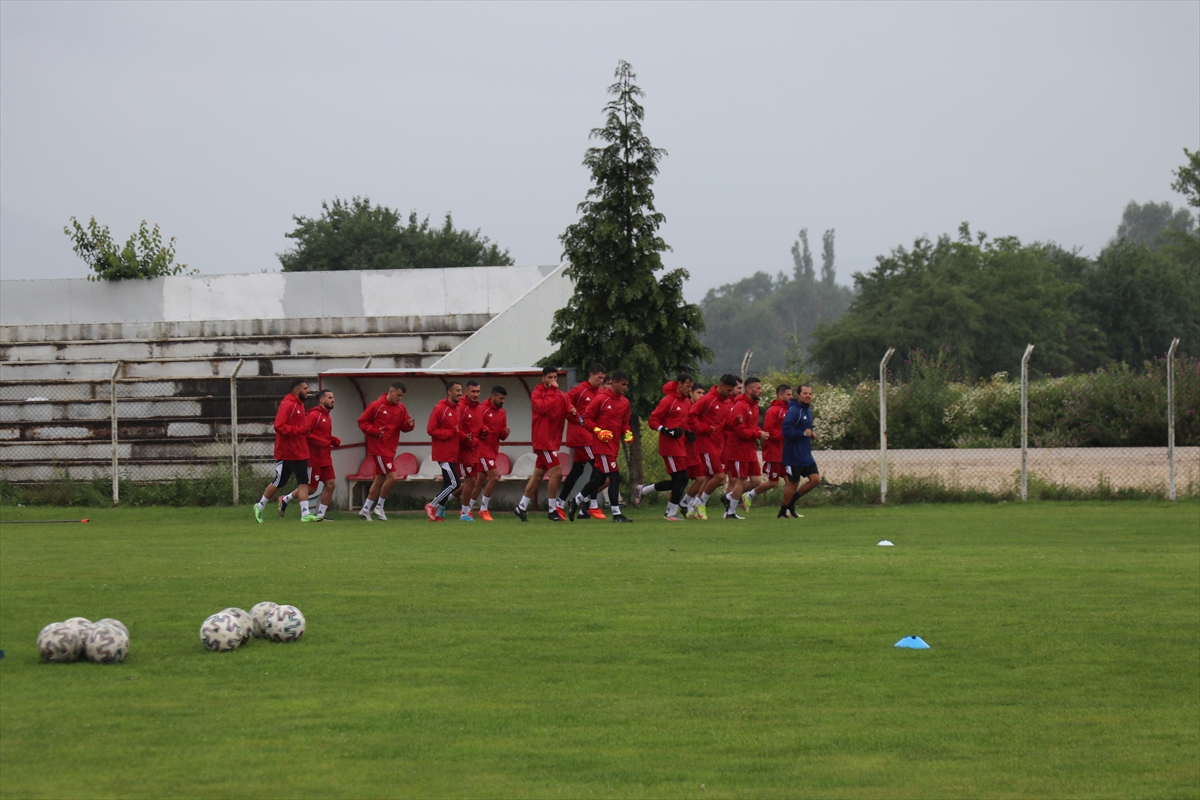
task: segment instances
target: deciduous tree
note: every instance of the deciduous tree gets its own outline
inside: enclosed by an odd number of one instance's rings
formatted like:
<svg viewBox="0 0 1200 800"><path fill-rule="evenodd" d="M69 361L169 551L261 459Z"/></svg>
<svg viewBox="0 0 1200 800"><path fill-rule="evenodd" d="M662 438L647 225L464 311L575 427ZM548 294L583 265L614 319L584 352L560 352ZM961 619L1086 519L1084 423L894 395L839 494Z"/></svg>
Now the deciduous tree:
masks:
<svg viewBox="0 0 1200 800"><path fill-rule="evenodd" d="M73 250L94 271L87 279L91 281L117 281L129 279L146 279L188 273L188 265L175 263L175 237L164 244L157 223L150 230L145 219L141 222L138 231L131 235L124 247L119 247L112 238L108 226L99 225L93 216L85 229L75 217L70 217L70 226L64 226L64 233L73 240Z"/></svg>

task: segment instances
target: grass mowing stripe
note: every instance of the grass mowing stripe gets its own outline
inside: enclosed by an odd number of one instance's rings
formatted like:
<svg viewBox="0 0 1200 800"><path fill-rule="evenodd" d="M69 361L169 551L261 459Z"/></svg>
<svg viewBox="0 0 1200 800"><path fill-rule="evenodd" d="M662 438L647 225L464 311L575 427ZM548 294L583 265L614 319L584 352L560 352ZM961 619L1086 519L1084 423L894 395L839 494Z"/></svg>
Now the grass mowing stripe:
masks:
<svg viewBox="0 0 1200 800"><path fill-rule="evenodd" d="M408 514L390 522L305 525L272 517L260 527L241 509L89 510L90 526L0 527L0 638L10 655L0 663L0 796L296 795L361 796L695 796L704 783L704 796L1196 795L1200 785L1200 507L1195 502L819 509L795 522L752 512L748 521L668 524L652 513L634 513L638 524L516 522L430 525ZM293 646L256 642L227 655L203 652L196 631L209 612L265 599L296 604L309 618L306 638ZM33 642L43 624L74 615L117 617L132 629L131 659L119 667L38 664ZM915 653L890 647L908 633L923 636L934 649ZM4 518L35 518L40 510L3 508Z"/></svg>

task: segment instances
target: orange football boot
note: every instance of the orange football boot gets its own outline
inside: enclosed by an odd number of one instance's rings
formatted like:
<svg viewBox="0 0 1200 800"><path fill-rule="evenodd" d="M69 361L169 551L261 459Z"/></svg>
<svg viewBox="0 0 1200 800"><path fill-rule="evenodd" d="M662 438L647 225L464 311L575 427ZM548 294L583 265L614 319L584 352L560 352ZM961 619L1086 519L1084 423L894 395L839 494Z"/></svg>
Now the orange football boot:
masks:
<svg viewBox="0 0 1200 800"><path fill-rule="evenodd" d="M607 518L603 513L598 507L593 508L589 506L588 513L592 518L602 520Z"/></svg>
<svg viewBox="0 0 1200 800"><path fill-rule="evenodd" d="M485 521L492 522L493 519L488 510L482 510L480 513L480 519Z"/></svg>

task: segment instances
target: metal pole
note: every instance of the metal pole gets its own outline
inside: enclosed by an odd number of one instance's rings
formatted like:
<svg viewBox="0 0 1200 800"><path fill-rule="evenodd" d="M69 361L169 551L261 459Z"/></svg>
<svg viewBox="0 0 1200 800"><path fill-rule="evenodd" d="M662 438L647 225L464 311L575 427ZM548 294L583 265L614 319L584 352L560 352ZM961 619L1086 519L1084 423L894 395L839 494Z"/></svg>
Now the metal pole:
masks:
<svg viewBox="0 0 1200 800"><path fill-rule="evenodd" d="M889 348L881 360L879 369L880 379L880 440L881 496L881 504L886 503L887 487L887 397L886 367L896 348Z"/></svg>
<svg viewBox="0 0 1200 800"><path fill-rule="evenodd" d="M1028 344L1021 361L1021 500L1027 501L1027 443L1028 389L1028 363L1034 348L1034 344Z"/></svg>
<svg viewBox="0 0 1200 800"><path fill-rule="evenodd" d="M112 452L111 478L112 482L112 502L114 506L119 505L118 450L118 416L116 378L121 366L121 361L117 361L110 377L111 432Z"/></svg>
<svg viewBox="0 0 1200 800"><path fill-rule="evenodd" d="M232 460L232 501L235 506L239 504L239 477L238 426L237 391L237 376L244 363L244 359L240 359L230 377L231 456Z"/></svg>
<svg viewBox="0 0 1200 800"><path fill-rule="evenodd" d="M748 373L748 367L753 354L753 350L749 348L746 352L741 365L741 378L743 382L746 380Z"/></svg>
<svg viewBox="0 0 1200 800"><path fill-rule="evenodd" d="M1168 450L1169 472L1169 501L1176 501L1176 473L1175 450L1175 420L1174 397L1174 355L1180 340L1174 337L1169 348L1167 356L1167 399L1168 421Z"/></svg>

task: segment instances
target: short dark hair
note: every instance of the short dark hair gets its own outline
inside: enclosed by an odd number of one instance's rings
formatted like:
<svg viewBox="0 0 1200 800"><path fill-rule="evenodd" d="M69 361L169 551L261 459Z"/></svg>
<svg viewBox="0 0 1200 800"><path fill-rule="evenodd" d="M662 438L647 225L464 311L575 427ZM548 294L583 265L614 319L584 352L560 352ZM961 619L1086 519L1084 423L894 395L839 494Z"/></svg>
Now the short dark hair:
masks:
<svg viewBox="0 0 1200 800"><path fill-rule="evenodd" d="M693 384L692 390L693 392L697 391L701 391L703 392L707 391L707 387L701 384L695 383L697 384Z"/></svg>
<svg viewBox="0 0 1200 800"><path fill-rule="evenodd" d="M326 388L320 391L318 395L318 399L322 398L327 394L332 394L334 390Z"/></svg>
<svg viewBox="0 0 1200 800"><path fill-rule="evenodd" d="M749 377L745 380L744 385L748 386L755 383L762 383L761 379L757 377Z"/></svg>
<svg viewBox="0 0 1200 800"><path fill-rule="evenodd" d="M455 386L461 386L460 382L456 380L447 381L445 386L447 393Z"/></svg>
<svg viewBox="0 0 1200 800"><path fill-rule="evenodd" d="M558 374L558 368L553 366L547 366L542 368L542 373L541 373L543 377L550 374Z"/></svg>
<svg viewBox="0 0 1200 800"><path fill-rule="evenodd" d="M721 384L732 387L736 387L740 379L739 377L729 373L727 373L721 376L720 382Z"/></svg>
<svg viewBox="0 0 1200 800"><path fill-rule="evenodd" d="M289 387L293 390L302 384L308 384L308 378L298 376L293 378Z"/></svg>
<svg viewBox="0 0 1200 800"><path fill-rule="evenodd" d="M505 387L498 385L491 388L491 394L495 395L499 395L506 396L507 394Z"/></svg>
<svg viewBox="0 0 1200 800"><path fill-rule="evenodd" d="M589 369L589 375L600 374L607 372L606 368L598 362L593 362Z"/></svg>
<svg viewBox="0 0 1200 800"><path fill-rule="evenodd" d="M798 386L797 391L801 390L806 387L810 389L811 391L812 387L811 384L803 383Z"/></svg>
<svg viewBox="0 0 1200 800"><path fill-rule="evenodd" d="M777 396L780 395L786 391L790 391L792 388L791 386L786 384L778 385L775 392Z"/></svg>
<svg viewBox="0 0 1200 800"><path fill-rule="evenodd" d="M401 381L398 380L393 382L390 386L391 389L398 389L401 391L406 393L407 390L405 384Z"/></svg>
<svg viewBox="0 0 1200 800"><path fill-rule="evenodd" d="M472 379L467 381L466 386L468 389L472 387L480 386L480 383L477 381Z"/></svg>
<svg viewBox="0 0 1200 800"><path fill-rule="evenodd" d="M693 376L687 372L680 372L677 376L676 380L677 384L681 384L693 380Z"/></svg>
<svg viewBox="0 0 1200 800"><path fill-rule="evenodd" d="M623 381L627 381L631 378L626 372L618 370L611 376L613 381L614 382Z"/></svg>

